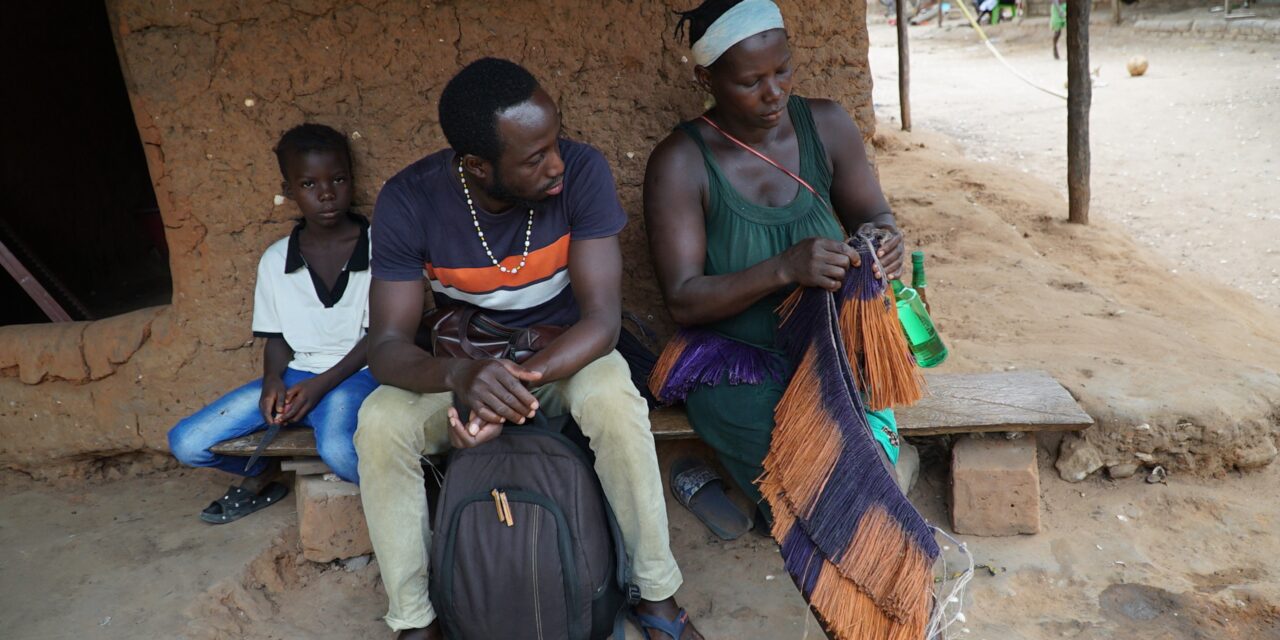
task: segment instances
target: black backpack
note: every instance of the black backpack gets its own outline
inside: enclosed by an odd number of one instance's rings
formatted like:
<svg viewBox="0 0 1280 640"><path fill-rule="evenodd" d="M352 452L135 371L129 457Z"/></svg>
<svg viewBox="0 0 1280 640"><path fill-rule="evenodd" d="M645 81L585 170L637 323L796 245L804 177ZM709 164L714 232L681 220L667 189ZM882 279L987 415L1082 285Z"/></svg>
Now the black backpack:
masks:
<svg viewBox="0 0 1280 640"><path fill-rule="evenodd" d="M456 450L450 455L436 510L431 555L430 595L446 636L452 640L535 639L601 640L611 635L621 640L626 611L639 600L639 590L630 582L630 571L618 526L594 471L588 449L573 440L584 440L569 416L546 419L541 413L521 427L508 425L498 438L474 448Z"/></svg>

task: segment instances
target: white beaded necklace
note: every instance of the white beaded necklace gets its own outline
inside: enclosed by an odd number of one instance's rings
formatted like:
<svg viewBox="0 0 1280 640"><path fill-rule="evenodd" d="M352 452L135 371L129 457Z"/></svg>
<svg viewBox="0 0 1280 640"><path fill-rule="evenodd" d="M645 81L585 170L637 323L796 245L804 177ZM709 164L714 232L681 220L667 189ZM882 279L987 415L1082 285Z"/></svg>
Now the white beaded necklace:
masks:
<svg viewBox="0 0 1280 640"><path fill-rule="evenodd" d="M483 247L494 266L498 267L501 272L515 274L525 267L529 252L531 235L534 217L534 210L530 208L524 243L524 250L519 265L511 270L500 264L499 260L495 258L489 246L482 230L470 195L462 165L458 164L458 171L467 204L473 219L474 226Z"/></svg>

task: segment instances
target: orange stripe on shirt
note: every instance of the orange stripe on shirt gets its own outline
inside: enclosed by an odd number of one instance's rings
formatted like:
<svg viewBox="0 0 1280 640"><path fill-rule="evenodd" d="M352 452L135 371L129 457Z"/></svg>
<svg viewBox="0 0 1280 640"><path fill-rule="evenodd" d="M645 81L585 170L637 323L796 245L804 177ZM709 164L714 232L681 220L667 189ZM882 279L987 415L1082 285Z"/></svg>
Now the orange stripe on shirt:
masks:
<svg viewBox="0 0 1280 640"><path fill-rule="evenodd" d="M568 264L570 240L570 234L566 233L553 243L535 251L530 252L525 265L518 273L502 273L497 266L473 268L454 268L436 267L429 263L425 265L428 278L435 280L442 284L470 293L482 293L501 288L521 287L550 277ZM501 260L501 265L510 270L520 266L521 255L514 255Z"/></svg>

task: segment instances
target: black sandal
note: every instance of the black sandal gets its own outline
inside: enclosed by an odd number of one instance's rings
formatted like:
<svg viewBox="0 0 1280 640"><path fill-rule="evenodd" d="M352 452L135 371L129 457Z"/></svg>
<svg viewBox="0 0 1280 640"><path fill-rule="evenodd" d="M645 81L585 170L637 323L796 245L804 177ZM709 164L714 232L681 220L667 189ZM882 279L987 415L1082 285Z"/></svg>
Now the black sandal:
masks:
<svg viewBox="0 0 1280 640"><path fill-rule="evenodd" d="M223 497L210 504L200 515L200 519L211 524L223 524L232 522L278 502L288 494L288 488L283 484L276 482L271 482L256 495L239 486L231 486Z"/></svg>

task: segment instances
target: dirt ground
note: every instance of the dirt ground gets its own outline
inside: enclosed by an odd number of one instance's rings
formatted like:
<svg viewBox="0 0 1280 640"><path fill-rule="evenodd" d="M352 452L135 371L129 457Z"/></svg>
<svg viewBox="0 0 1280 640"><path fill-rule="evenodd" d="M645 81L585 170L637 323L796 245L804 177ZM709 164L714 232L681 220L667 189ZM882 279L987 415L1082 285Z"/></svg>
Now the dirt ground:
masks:
<svg viewBox="0 0 1280 640"><path fill-rule="evenodd" d="M208 526L193 514L225 487L223 478L201 471L178 471L149 476L60 487L6 477L0 508L0 622L14 640L169 638L249 640L392 638L380 620L385 604L376 565L316 565L302 560L290 501L228 526ZM1053 474L1051 448L1040 447L1043 533L1009 538L963 537L981 568L967 591L965 623L951 636L959 640L1023 640L1140 638L1144 640L1261 640L1280 637L1280 504L1254 497L1273 495L1280 480L1279 467L1224 479L1170 478L1167 484L1147 484L1139 477L1068 484ZM668 503L674 551L687 579L679 598L709 639L823 639L783 570L774 544L752 533L734 542L720 542L669 497ZM933 440L923 451L924 473L910 497L928 519L946 525L946 452ZM662 459L669 462L677 452L664 444ZM632 629L627 640L641 640Z"/></svg>
<svg viewBox="0 0 1280 640"><path fill-rule="evenodd" d="M1090 29L1090 67L1097 70L1090 119L1093 170L1091 219L1122 225L1139 244L1170 263L1172 273L1201 273L1237 288L1280 310L1280 117L1280 42L1247 42L1159 36L1095 23ZM933 24L910 28L910 100L914 129L939 132L955 139L972 163L1011 166L1051 184L1066 198L1066 101L1031 88L1001 66L954 10L940 29ZM1042 86L1066 94L1065 36L1058 44L1064 59L1052 59L1051 34L1044 19L1030 18L1020 25L1004 23L986 29L996 47L1020 72ZM874 17L869 21L875 104L880 130L900 128L895 30ZM1126 62L1137 54L1148 58L1149 70L1137 79L1127 75Z"/></svg>
<svg viewBox="0 0 1280 640"><path fill-rule="evenodd" d="M1280 222L1275 150L1280 124L1266 109L1277 102L1279 45L1165 39L1098 29L1094 57L1104 67L1094 101L1094 221L1085 229L1065 225L1062 105L1011 80L962 29L917 37L913 55L915 134L894 134L892 32L873 24L871 57L882 132L876 141L882 179L912 241L930 252L931 298L953 353L949 370L1048 368L1100 422L1088 438L1112 462L1163 463L1175 469L1165 485L1095 474L1081 484L1062 481L1054 467L1058 438L1040 438L1042 533L1010 538L962 537L983 569L969 586L965 623L952 637L967 640L1058 639L1254 640L1280 637L1280 504L1271 498L1280 484L1280 467L1270 463L1280 411L1280 317L1273 307L1280 295L1255 283L1277 277ZM137 478L115 472L85 481L38 482L0 474L0 636L16 638L390 638L379 618L385 605L374 564L315 565L301 561L291 503L228 526L204 526L193 515L225 486L225 479L206 471L168 471ZM673 547L687 579L680 599L709 638L793 639L822 637L786 577L773 544L755 535L720 543L669 498ZM922 476L910 498L931 521L947 528L947 458L944 439L922 440ZM1049 57L1046 35L1025 25L997 33L1009 58L1027 74L1060 84L1063 66ZM1120 61L1139 50L1153 61L1148 78L1121 78ZM663 462L696 444L661 445Z"/></svg>

